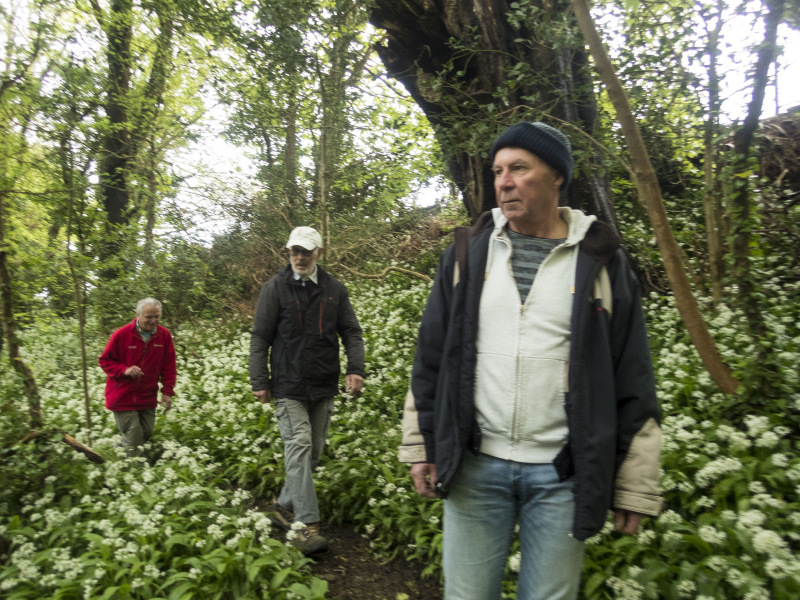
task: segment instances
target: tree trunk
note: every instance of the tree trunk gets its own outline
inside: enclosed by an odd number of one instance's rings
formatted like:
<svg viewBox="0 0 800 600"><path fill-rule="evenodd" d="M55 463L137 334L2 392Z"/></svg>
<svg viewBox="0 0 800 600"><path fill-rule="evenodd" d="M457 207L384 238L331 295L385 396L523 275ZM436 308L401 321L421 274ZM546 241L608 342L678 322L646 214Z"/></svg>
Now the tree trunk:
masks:
<svg viewBox="0 0 800 600"><path fill-rule="evenodd" d="M320 127L320 132L318 144L318 158L316 166L317 192L317 216L320 232L323 242L324 247L330 250L330 232L326 229L328 210L328 180L327 171L329 168L327 161L328 156L327 145L328 131L329 127L325 119L326 112L323 105L323 118Z"/></svg>
<svg viewBox="0 0 800 600"><path fill-rule="evenodd" d="M133 134L131 140L131 158L135 157L143 145L147 144L154 145L154 131L159 114L164 103L164 97L173 63L172 58L174 39L174 14L175 10L171 2L158 1L154 3L159 25L159 32L155 39L155 48L152 60L152 65L143 96L138 114L133 125Z"/></svg>
<svg viewBox="0 0 800 600"><path fill-rule="evenodd" d="M33 373L21 357L19 352L20 346L16 331L13 304L14 300L13 285L8 263L8 250L9 246L6 241L6 192L0 189L0 297L2 328L8 352L10 366L22 377L24 394L28 401L31 427L35 429L41 428L43 424L41 408L41 399Z"/></svg>
<svg viewBox="0 0 800 600"><path fill-rule="evenodd" d="M130 150L132 160L140 154L140 150L146 146L147 155L136 162L137 170L147 182L143 205L139 207L145 214L145 234L144 261L152 269L156 269L154 241L154 232L159 202L159 166L164 154L157 141L156 125L161 110L171 68L174 31L174 8L170 2L159 1L154 3L159 25L159 32L155 39L155 50L153 56L152 65L138 115L133 123Z"/></svg>
<svg viewBox="0 0 800 600"><path fill-rule="evenodd" d="M124 243L120 228L128 224L130 217L139 207L131 207L130 172L137 169L136 158L144 144L154 147L153 137L171 68L174 31L174 7L168 2L153 2L159 24L159 31L156 37L151 69L141 99L136 106L132 106L131 85L132 69L133 7L132 0L111 0L108 13L104 15L98 3L92 0L96 16L107 37L108 85L106 104L108 127L103 144L102 159L99 166L101 195L108 220L107 234L101 257L107 261L118 255ZM146 181L156 176L146 171L156 169L157 161L152 158L137 167ZM110 279L116 277L120 270L118 266L104 265L103 278ZM155 197L146 197L145 206L158 201Z"/></svg>
<svg viewBox="0 0 800 600"><path fill-rule="evenodd" d="M365 19L358 0L336 3L335 10L329 18L329 27L333 29L329 47L324 48L324 56L315 64L319 88L321 119L319 145L320 164L318 170L319 202L317 216L324 244L331 251L330 218L337 207L331 197L331 192L340 174L340 167L345 157L346 148L344 141L348 125L347 113L348 89L359 81L370 53L366 51L360 54L354 54L352 48Z"/></svg>
<svg viewBox="0 0 800 600"><path fill-rule="evenodd" d="M106 24L108 70L108 87L106 105L106 111L109 121L109 128L104 141L103 156L100 167L101 194L110 225L123 225L127 223L127 211L129 199L127 179L131 157L131 151L128 114L131 68L132 0L112 0Z"/></svg>
<svg viewBox="0 0 800 600"><path fill-rule="evenodd" d="M724 237L722 218L722 207L717 179L717 163L719 152L716 140L719 129L719 116L721 104L719 85L719 76L717 72L717 61L719 37L723 22L721 14L717 14L717 22L714 30L709 33L708 48L708 117L705 124L704 144L705 148L705 158L704 169L705 183L703 195L703 205L705 209L706 225L706 239L708 246L708 266L711 283L711 295L715 304L722 300L722 284L723 266L722 241Z"/></svg>
<svg viewBox="0 0 800 600"><path fill-rule="evenodd" d="M726 234L723 223L721 196L718 179L718 162L719 152L716 140L719 132L719 116L721 107L720 88L720 81L717 69L718 43L723 23L722 14L724 7L720 1L715 17L716 21L714 29L709 32L707 46L709 87L708 91L709 113L705 124L704 141L705 152L704 167L704 206L710 281L712 298L716 305L722 298L722 283L724 271L723 254L723 240Z"/></svg>
<svg viewBox="0 0 800 600"><path fill-rule="evenodd" d="M685 272L682 268L680 250L670 227L657 178L626 95L597 31L586 0L571 0L578 22L589 47L599 74L606 88L624 134L633 166L635 183L640 197L644 200L664 262L666 271L676 299L676 304L693 343L710 376L725 394L735 394L740 383L733 377L731 369L721 360L715 342L702 318Z"/></svg>
<svg viewBox="0 0 800 600"><path fill-rule="evenodd" d="M156 165L158 153L151 139L150 142L150 150L146 159L146 174L147 188L145 193L144 208L145 217L144 246L143 250L145 263L152 272L152 276L157 277L157 263L155 259L155 235L154 231L156 223L158 199L158 174Z"/></svg>
<svg viewBox="0 0 800 600"><path fill-rule="evenodd" d="M731 196L734 266L734 275L738 284L741 303L753 338L758 339L763 335L765 326L755 293L756 289L749 263L751 238L756 214L749 192L750 152L755 132L759 125L768 79L770 65L774 62L777 51L777 29L784 12L784 0L764 0L768 11L765 20L765 36L758 53L753 79L753 94L744 123L734 134L733 161L733 188Z"/></svg>
<svg viewBox="0 0 800 600"><path fill-rule="evenodd" d="M73 284L74 295L77 311L79 340L81 352L82 379L85 409L85 415L88 434L88 443L92 445L92 436L91 403L88 386L88 361L86 349L86 341L85 330L86 321L85 314L86 300L84 280L78 276L73 260L71 246L72 226L74 211L74 196L75 192L72 179L72 168L64 172L64 181L69 193L66 244L66 257Z"/></svg>
<svg viewBox="0 0 800 600"><path fill-rule="evenodd" d="M291 207L303 205L297 180L297 116L298 106L297 102L294 98L290 98L288 104L285 117L285 143L284 162L286 185L287 206Z"/></svg>
<svg viewBox="0 0 800 600"><path fill-rule="evenodd" d="M72 234L77 229L79 255L84 246L83 228L74 226L81 221L76 210L76 193L81 200L80 207L85 205L85 190L75 182L78 171L73 150L73 138L75 125L82 117L74 103L69 108L64 130L59 139L58 160L61 172L61 179L67 192L66 217L66 260L72 281L74 298L78 320L78 330L81 353L81 369L85 409L85 414L89 444L91 444L92 423L91 418L91 403L88 386L88 361L86 349L86 299L85 278L78 275L73 256Z"/></svg>
<svg viewBox="0 0 800 600"><path fill-rule="evenodd" d="M98 251L101 267L98 275L104 281L115 280L123 269L117 259L124 245L124 234L122 230L128 223L130 196L128 178L132 157L130 126L128 115L130 96L132 21L132 0L111 0L108 14L104 16L98 3L93 0L93 7L98 20L106 35L107 41L106 53L108 64L108 75L105 110L108 121L105 127L101 157L98 165L101 197L106 216L103 239ZM104 310L99 313L104 328Z"/></svg>
<svg viewBox="0 0 800 600"><path fill-rule="evenodd" d="M447 2L431 0L375 0L370 22L387 33L377 50L390 75L402 83L430 120L445 156L453 179L460 189L466 207L473 218L496 205L491 170L486 154L497 135L511 123L521 120L545 120L561 128L589 156L587 168L577 170L572 184L561 203L592 212L616 228L616 221L607 180L594 166L601 161L596 149L572 128L592 136L596 117L596 102L586 66L587 57L584 49L572 41L574 24L563 1L534 0L521 9L517 3L501 0L451 0Z"/></svg>

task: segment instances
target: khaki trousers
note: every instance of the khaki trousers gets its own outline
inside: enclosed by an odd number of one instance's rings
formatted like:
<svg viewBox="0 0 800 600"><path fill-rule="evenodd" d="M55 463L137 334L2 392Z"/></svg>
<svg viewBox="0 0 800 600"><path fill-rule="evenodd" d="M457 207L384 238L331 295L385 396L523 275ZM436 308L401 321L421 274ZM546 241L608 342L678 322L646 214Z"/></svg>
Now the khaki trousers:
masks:
<svg viewBox="0 0 800 600"><path fill-rule="evenodd" d="M151 437L154 432L156 409L143 409L145 410L121 411L115 411L114 416L117 426L121 433L121 437L118 446L125 448L128 455L132 457L148 456L143 446Z"/></svg>

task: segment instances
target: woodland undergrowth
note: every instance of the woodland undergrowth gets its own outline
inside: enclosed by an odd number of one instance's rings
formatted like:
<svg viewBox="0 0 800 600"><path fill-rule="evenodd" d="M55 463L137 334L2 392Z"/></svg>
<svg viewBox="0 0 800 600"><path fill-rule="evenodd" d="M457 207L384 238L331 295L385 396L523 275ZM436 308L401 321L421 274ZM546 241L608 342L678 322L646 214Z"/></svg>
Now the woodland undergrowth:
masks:
<svg viewBox="0 0 800 600"><path fill-rule="evenodd" d="M24 331L25 359L33 366L41 391L47 428L35 443L14 445L25 434L26 409L21 383L5 365L0 382L3 459L0 499L0 594L4 598L166 599L213 598L325 598L327 583L312 576L302 555L290 546L269 537L269 523L254 505L277 491L282 483L282 448L272 406L259 404L250 393L247 370L249 341L248 324L238 321L208 321L182 328L176 338L179 360L174 409L159 414L147 464L123 456L115 446L118 434L111 414L103 408L104 373L94 365L89 372L92 432L86 427L75 322L66 320L37 325ZM800 589L800 437L800 387L796 366L800 358L798 290L776 275L762 280L770 347L768 364L751 364L757 348L743 328L741 315L731 308L705 306L722 355L744 380L756 370L772 381L770 398L748 389L734 399L718 393L691 346L670 296L651 292L644 300L663 415L662 485L665 501L661 516L646 520L638 537L622 537L610 527L588 541L581 597L588 599L678 598L763 600L796 598ZM316 477L325 520L349 524L369 539L375 554L422 562L429 576L440 577L442 504L416 496L406 466L396 462L403 402L408 384L417 328L430 285L391 275L387 282L350 282L351 297L364 329L368 375L362 397L337 397L328 448ZM91 445L108 460L99 466L59 441L62 430ZM504 584L506 597L514 597L519 557L515 541ZM104 340L94 339L89 356L99 355ZM778 272L777 265L764 258L763 273Z"/></svg>

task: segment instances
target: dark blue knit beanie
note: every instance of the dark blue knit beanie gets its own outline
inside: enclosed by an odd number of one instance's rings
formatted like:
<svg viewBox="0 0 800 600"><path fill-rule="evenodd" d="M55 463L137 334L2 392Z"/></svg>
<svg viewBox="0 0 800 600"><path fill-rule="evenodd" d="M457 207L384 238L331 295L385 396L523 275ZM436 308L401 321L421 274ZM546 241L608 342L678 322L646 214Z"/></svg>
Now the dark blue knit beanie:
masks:
<svg viewBox="0 0 800 600"><path fill-rule="evenodd" d="M560 131L542 122L527 122L523 121L511 126L502 133L492 146L491 153L492 162L498 150L507 147L515 147L524 149L537 156L565 177L560 188L564 189L569 186L572 178L574 163L569 139Z"/></svg>

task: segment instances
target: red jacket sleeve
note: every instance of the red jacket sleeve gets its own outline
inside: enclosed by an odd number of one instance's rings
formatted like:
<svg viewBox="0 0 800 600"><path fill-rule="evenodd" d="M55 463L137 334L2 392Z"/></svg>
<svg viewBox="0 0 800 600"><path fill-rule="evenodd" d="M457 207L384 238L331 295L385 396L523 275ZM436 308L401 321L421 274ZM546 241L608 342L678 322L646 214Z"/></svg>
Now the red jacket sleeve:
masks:
<svg viewBox="0 0 800 600"><path fill-rule="evenodd" d="M166 345L165 357L161 375L161 385L162 383L161 393L168 396L175 396L174 387L176 380L176 355L174 345L171 335L167 330L168 343Z"/></svg>
<svg viewBox="0 0 800 600"><path fill-rule="evenodd" d="M119 343L121 330L117 330L111 336L104 350L99 358L99 365L108 376L117 379L124 377L126 369L130 366L120 362L122 358Z"/></svg>

